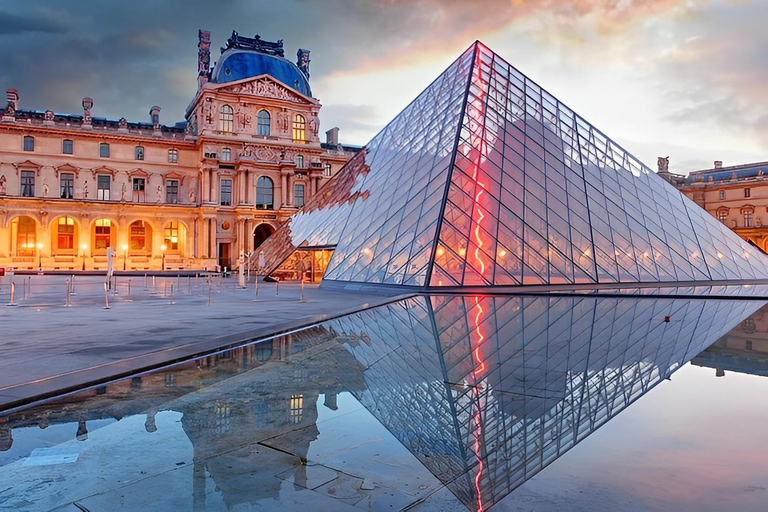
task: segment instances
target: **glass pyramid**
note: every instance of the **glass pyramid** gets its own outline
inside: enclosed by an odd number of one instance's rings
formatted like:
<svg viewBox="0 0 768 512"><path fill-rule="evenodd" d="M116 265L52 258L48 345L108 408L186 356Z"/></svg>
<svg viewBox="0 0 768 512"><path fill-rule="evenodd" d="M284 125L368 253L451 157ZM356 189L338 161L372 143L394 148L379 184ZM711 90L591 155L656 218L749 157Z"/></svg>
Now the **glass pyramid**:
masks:
<svg viewBox="0 0 768 512"><path fill-rule="evenodd" d="M324 282L402 285L422 288L723 281L768 278L768 259L563 104L477 41L382 131L286 227L299 236L274 235L283 260L298 245L337 246L324 275ZM270 255L269 264L282 259Z"/></svg>

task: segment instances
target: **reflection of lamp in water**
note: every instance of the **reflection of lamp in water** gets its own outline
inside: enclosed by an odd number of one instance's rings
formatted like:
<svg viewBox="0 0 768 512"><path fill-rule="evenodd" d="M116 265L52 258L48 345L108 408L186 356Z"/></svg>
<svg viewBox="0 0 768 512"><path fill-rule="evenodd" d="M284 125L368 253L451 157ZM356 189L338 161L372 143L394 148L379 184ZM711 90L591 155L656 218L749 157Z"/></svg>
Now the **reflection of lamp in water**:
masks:
<svg viewBox="0 0 768 512"><path fill-rule="evenodd" d="M37 243L38 261L38 266L39 270L42 270L42 266L41 261L43 244L41 243Z"/></svg>
<svg viewBox="0 0 768 512"><path fill-rule="evenodd" d="M122 247L122 248L124 252L124 266L123 270L125 271L127 266L128 246L127 244L123 244Z"/></svg>
<svg viewBox="0 0 768 512"><path fill-rule="evenodd" d="M86 244L82 244L82 268L83 272L85 270L85 266L86 252L88 245Z"/></svg>
<svg viewBox="0 0 768 512"><path fill-rule="evenodd" d="M162 269L164 272L165 268L165 252L167 249L167 247L164 243L161 247L162 255Z"/></svg>
<svg viewBox="0 0 768 512"><path fill-rule="evenodd" d="M145 430L150 433L157 431L156 421L155 419L156 411L151 411L147 413L145 423Z"/></svg>
<svg viewBox="0 0 768 512"><path fill-rule="evenodd" d="M84 441L88 439L88 433L85 419L81 417L78 422L78 427L76 437L78 441Z"/></svg>
<svg viewBox="0 0 768 512"><path fill-rule="evenodd" d="M9 451L13 443L12 433L12 429L9 427L0 427L0 451Z"/></svg>

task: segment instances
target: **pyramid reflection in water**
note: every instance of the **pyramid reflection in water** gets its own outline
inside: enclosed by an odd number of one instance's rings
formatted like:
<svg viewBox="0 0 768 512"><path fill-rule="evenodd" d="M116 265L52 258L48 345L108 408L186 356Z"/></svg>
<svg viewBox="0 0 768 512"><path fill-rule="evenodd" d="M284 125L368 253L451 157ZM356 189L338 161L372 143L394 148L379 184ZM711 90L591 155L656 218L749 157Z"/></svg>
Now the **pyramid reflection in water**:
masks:
<svg viewBox="0 0 768 512"><path fill-rule="evenodd" d="M353 393L372 414L470 509L487 509L583 439L667 377L761 306L759 301L739 301L571 297L434 297L418 297L330 322L327 327L336 332L366 336L368 342L346 347L364 368L365 388Z"/></svg>
<svg viewBox="0 0 768 512"><path fill-rule="evenodd" d="M263 248L272 270L298 247L336 247L324 276L324 282L383 284L428 287L550 285L718 281L768 278L766 258L583 119L479 42L474 44L366 146Z"/></svg>

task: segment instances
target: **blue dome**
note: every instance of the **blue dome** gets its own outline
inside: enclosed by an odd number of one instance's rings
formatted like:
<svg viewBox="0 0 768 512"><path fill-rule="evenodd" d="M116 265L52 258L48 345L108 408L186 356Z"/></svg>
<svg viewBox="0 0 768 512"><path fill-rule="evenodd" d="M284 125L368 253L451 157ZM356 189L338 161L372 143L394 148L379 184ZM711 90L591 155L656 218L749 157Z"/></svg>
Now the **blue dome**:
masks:
<svg viewBox="0 0 768 512"><path fill-rule="evenodd" d="M211 73L211 83L227 83L266 74L306 96L312 97L311 89L307 79L295 64L283 58L249 50L231 49L224 52Z"/></svg>

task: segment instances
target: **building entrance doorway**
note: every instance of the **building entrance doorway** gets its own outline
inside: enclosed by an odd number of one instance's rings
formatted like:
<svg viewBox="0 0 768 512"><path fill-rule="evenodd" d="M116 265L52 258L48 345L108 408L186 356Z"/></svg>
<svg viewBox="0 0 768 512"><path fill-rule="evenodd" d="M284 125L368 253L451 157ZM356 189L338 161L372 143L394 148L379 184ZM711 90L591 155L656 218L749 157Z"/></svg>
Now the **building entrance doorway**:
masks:
<svg viewBox="0 0 768 512"><path fill-rule="evenodd" d="M231 253L231 243L219 243L219 264L222 271L225 269L232 270Z"/></svg>
<svg viewBox="0 0 768 512"><path fill-rule="evenodd" d="M253 249L255 250L270 236L275 232L274 228L268 224L262 223L255 228L253 234L254 240Z"/></svg>

